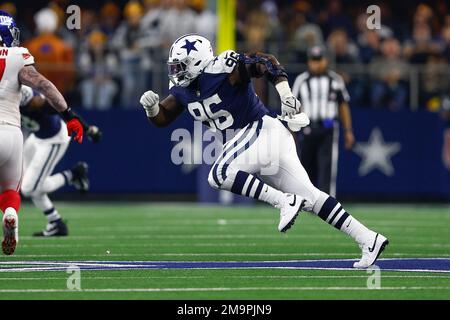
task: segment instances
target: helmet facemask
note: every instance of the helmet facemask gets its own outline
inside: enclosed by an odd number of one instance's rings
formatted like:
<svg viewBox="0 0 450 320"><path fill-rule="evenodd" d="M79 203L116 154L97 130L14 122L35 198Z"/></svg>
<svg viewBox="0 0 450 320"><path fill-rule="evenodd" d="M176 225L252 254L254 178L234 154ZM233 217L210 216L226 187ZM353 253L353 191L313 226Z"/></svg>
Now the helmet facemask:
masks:
<svg viewBox="0 0 450 320"><path fill-rule="evenodd" d="M10 30L13 40L11 43L11 47L14 47L19 46L20 42L20 30L18 28L11 25L10 24L9 29Z"/></svg>
<svg viewBox="0 0 450 320"><path fill-rule="evenodd" d="M168 75L171 82L176 86L187 87L195 78L188 72L187 67L187 63L189 59L189 57L188 57L182 61L169 61L167 62L168 68Z"/></svg>

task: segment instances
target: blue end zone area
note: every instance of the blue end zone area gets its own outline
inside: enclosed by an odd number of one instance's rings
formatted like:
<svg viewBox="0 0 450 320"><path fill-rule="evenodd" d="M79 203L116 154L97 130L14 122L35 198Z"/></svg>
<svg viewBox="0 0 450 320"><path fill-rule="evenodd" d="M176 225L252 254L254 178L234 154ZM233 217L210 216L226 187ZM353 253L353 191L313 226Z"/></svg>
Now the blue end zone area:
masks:
<svg viewBox="0 0 450 320"><path fill-rule="evenodd" d="M326 260L263 261L241 261L201 262L197 261L193 262L181 261L63 261L14 261L0 262L0 272L22 272L45 271L64 271L71 267L78 267L82 270L117 270L170 269L234 269L267 268L290 269L327 270L354 270L352 266L355 260L345 259L328 259ZM403 259L379 259L375 265L386 271L431 272L450 273L450 258L405 258Z"/></svg>

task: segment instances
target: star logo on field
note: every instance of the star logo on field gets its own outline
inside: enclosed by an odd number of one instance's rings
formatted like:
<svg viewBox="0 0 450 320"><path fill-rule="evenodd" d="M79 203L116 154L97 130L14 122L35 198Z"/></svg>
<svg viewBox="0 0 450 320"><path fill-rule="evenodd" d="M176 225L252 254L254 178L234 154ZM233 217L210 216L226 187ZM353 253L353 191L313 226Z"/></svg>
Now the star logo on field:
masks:
<svg viewBox="0 0 450 320"><path fill-rule="evenodd" d="M373 129L367 142L359 142L355 145L354 152L358 154L362 159L358 170L359 176L364 176L377 169L387 176L394 176L395 170L391 158L399 152L401 148L401 144L398 142L389 143L385 142L380 128L377 127Z"/></svg>
<svg viewBox="0 0 450 320"><path fill-rule="evenodd" d="M198 51L196 47L195 48L195 44L197 41L190 42L188 39L185 39L185 45L180 48L183 48L187 50L187 54L188 56L191 51Z"/></svg>

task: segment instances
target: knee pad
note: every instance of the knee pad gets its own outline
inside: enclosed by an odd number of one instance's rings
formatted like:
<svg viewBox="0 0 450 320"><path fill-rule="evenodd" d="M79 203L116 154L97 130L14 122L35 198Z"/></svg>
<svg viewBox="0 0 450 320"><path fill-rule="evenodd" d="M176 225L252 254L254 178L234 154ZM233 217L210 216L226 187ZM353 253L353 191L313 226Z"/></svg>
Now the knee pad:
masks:
<svg viewBox="0 0 450 320"><path fill-rule="evenodd" d="M18 212L20 208L21 202L21 198L19 194L19 193L14 190L6 190L0 194L0 210L4 213L6 209L10 207L14 209Z"/></svg>
<svg viewBox="0 0 450 320"><path fill-rule="evenodd" d="M208 176L208 182L212 188L219 189L230 190L235 178L238 171L234 167L226 165L214 165L211 170Z"/></svg>
<svg viewBox="0 0 450 320"><path fill-rule="evenodd" d="M215 189L219 189L220 187L220 186L216 181L214 177L214 172L213 172L215 168L214 169L214 165L213 167L209 173L208 178L208 183L211 187Z"/></svg>

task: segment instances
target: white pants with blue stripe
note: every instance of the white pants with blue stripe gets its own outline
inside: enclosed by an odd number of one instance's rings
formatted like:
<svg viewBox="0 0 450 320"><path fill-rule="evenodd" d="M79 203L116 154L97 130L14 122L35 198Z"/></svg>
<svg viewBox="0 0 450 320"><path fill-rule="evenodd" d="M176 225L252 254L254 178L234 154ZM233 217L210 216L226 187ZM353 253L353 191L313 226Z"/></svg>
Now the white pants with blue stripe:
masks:
<svg viewBox="0 0 450 320"><path fill-rule="evenodd" d="M294 193L308 201L304 209L311 210L319 198L321 193L311 182L297 155L295 142L292 135L279 120L265 115L261 120L255 121L239 131L235 136L224 145L222 153L213 165L208 177L209 184L215 188L229 191L258 199L262 189L265 183L285 193Z"/></svg>
<svg viewBox="0 0 450 320"><path fill-rule="evenodd" d="M66 124L62 124L60 132L53 137L46 139L41 139L32 134L29 135L24 144L24 173L21 190L23 195L28 197L32 197L44 194L50 193L61 187L65 183L55 182L48 178L52 175L56 166L65 154L70 142L70 138L67 134ZM61 176L59 180L63 181Z"/></svg>

